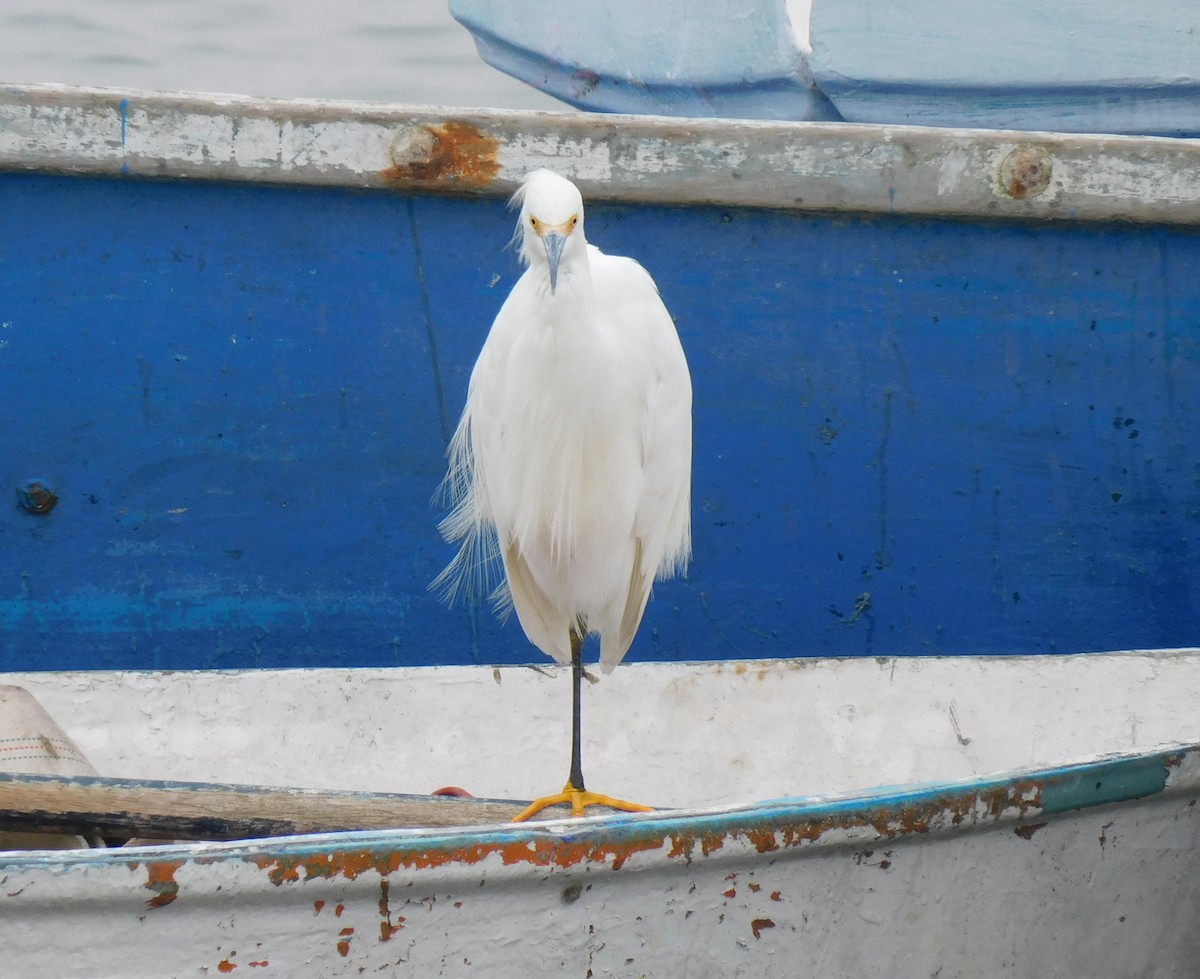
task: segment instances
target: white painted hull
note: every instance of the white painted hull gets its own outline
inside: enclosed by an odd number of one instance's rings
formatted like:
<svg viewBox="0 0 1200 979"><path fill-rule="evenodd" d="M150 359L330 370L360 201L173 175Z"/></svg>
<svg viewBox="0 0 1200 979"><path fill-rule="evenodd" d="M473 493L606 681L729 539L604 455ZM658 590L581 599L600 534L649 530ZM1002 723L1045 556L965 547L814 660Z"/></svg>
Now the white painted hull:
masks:
<svg viewBox="0 0 1200 979"><path fill-rule="evenodd" d="M811 843L781 808L764 810L754 829L723 830L719 815L637 824L637 830L564 822L546 829L456 833L457 839L399 832L133 852L27 856L4 869L6 943L12 975L64 977L198 975L233 971L290 976L428 975L759 976L1184 976L1200 954L1195 926L1200 856L1194 757L1186 778L1150 803L1095 809L1015 826L1015 809L995 820L976 812L959 825L920 830L831 827Z"/></svg>
<svg viewBox="0 0 1200 979"><path fill-rule="evenodd" d="M592 786L667 805L719 808L460 830L404 830L117 850L16 852L0 855L0 923L10 976L336 975L425 975L762 976L1186 976L1200 954L1199 757L1195 748L1152 746L1200 742L1200 653L1182 652L1077 657L800 661L724 665L630 664L585 691L585 768ZM479 795L531 795L559 784L565 760L565 673L432 668L408 670L28 675L10 677L33 691L104 775L236 780L411 791L457 782ZM960 784L898 790L870 786L933 782Z"/></svg>
<svg viewBox="0 0 1200 979"><path fill-rule="evenodd" d="M584 770L594 787L661 806L696 808L783 797L849 792L885 785L964 780L1002 771L1053 767L1065 761L1200 740L1200 650L1074 656L799 659L698 664L629 663L585 687L583 703ZM72 737L102 776L307 786L364 791L425 793L445 785L459 785L481 798L528 798L561 783L569 764L569 672L548 663L545 668L500 667L142 672L14 673L4 679L27 688Z"/></svg>

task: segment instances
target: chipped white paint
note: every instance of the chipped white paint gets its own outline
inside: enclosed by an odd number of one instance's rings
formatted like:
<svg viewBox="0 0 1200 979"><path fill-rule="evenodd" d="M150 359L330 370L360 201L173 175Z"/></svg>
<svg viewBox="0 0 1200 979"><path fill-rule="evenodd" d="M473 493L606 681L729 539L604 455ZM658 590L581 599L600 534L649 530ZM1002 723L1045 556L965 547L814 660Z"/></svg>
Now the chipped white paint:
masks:
<svg viewBox="0 0 1200 979"><path fill-rule="evenodd" d="M442 110L404 106L120 91L44 85L0 88L0 169L350 186L382 189L509 194L531 168L550 166L575 179L588 198L677 203L740 205L809 210L1074 220L1123 220L1184 224L1200 224L1200 145L1190 140L844 124L721 120L477 110L447 116ZM1044 193L1016 200L998 187L997 167L1008 153L1021 144L1038 146L1052 162L1053 177ZM396 142L418 142L440 132L442 156L426 169L397 166L391 151Z"/></svg>
<svg viewBox="0 0 1200 979"><path fill-rule="evenodd" d="M874 844L858 843L783 851L768 863L747 838L730 839L712 856L664 861L658 852L631 853L616 870L612 859L535 870L500 849L477 860L432 868L403 866L406 841L389 834L309 841L305 852L283 840L273 847L229 845L108 854L87 867L52 855L5 867L5 900L7 974L19 979L52 974L58 979L184 975L350 976L591 975L598 977L829 977L963 975L1186 976L1198 953L1193 900L1163 900L1196 867L1197 817L1182 818L1176 799L1135 815L1086 811L1042 828L1030 840L1005 832L937 834ZM581 831L562 825L539 831L540 844L549 849ZM52 912L70 904L70 918Z"/></svg>
<svg viewBox="0 0 1200 979"><path fill-rule="evenodd" d="M1200 749L1172 749L1148 767L1139 759L1104 761L1078 775L1051 772L926 790L887 790L691 811L449 831L407 830L121 850L0 853L0 916L5 936L5 976L318 975L514 975L831 977L963 975L1186 976L1200 954ZM1091 758L1197 733L1200 651L1017 658L791 661L735 664L631 664L588 689L590 776L596 787L659 786L663 797L767 796L781 784L808 795L824 785L977 775L1003 760ZM462 780L477 791L532 781L561 778L560 754L545 745L564 741L561 677L519 667L212 673L30 674L9 678L31 689L104 773L191 777L218 770L226 777L361 783L366 775L394 789ZM1093 785L1110 784L1132 802L1118 806L1086 802Z"/></svg>

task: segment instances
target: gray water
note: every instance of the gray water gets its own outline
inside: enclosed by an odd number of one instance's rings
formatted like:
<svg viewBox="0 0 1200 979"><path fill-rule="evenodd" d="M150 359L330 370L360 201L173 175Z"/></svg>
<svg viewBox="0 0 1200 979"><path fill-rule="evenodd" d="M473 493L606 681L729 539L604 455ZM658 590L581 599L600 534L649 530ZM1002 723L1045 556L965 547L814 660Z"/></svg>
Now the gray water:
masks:
<svg viewBox="0 0 1200 979"><path fill-rule="evenodd" d="M0 83L56 82L90 86L397 102L430 105L552 109L567 109L562 103L489 67L479 58L470 34L450 16L446 0L0 0Z"/></svg>

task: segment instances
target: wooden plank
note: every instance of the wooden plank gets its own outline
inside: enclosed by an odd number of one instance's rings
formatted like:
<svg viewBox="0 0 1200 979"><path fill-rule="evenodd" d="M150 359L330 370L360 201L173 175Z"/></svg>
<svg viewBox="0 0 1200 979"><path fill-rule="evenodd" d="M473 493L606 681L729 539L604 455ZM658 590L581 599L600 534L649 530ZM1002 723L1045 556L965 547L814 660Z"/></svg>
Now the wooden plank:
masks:
<svg viewBox="0 0 1200 979"><path fill-rule="evenodd" d="M124 838L221 840L356 830L482 825L510 821L527 803L464 797L365 793L207 783L155 781L96 777L75 778L0 773L0 831L85 833Z"/></svg>
<svg viewBox="0 0 1200 979"><path fill-rule="evenodd" d="M1196 140L897 126L474 110L448 115L442 110L402 106L140 92L41 85L0 89L0 169L116 176L187 178L293 185L341 186L415 193L506 195L535 167L551 167L576 180L587 199L690 205L748 206L807 211L1080 221L1129 221L1187 225L1200 224L1200 145Z"/></svg>

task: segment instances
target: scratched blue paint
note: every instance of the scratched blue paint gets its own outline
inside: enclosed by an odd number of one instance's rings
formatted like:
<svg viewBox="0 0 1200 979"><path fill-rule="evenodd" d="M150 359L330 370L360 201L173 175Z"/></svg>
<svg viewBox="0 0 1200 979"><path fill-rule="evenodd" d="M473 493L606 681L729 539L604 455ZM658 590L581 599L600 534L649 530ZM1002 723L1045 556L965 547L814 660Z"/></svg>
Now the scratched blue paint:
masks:
<svg viewBox="0 0 1200 979"><path fill-rule="evenodd" d="M594 205L589 212L589 235L604 248L637 256L653 272L678 323L695 381L694 564L687 579L659 585L630 658L648 660L789 656L1060 652L1195 644L1200 590L1194 570L1200 550L1200 237L1184 230L840 218L719 208L673 209ZM443 451L486 329L517 273L504 203L351 192L3 174L0 185L7 232L0 241L0 440L0 649L0 669L368 665L539 661L514 621L501 626L486 608L446 610L425 587L452 553L438 537L431 498L444 469ZM36 475L54 487L60 503L45 517L21 512L12 489Z"/></svg>

